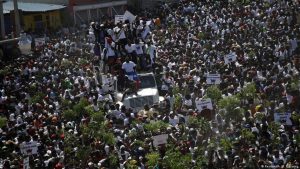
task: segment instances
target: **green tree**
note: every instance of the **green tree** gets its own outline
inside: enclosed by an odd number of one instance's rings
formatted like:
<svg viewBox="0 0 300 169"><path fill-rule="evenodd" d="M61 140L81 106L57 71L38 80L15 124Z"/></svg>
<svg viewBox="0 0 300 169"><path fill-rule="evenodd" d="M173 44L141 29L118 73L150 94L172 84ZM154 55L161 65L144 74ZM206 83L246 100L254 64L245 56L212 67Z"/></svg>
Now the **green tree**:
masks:
<svg viewBox="0 0 300 169"><path fill-rule="evenodd" d="M144 129L147 131L149 131L153 133L158 132L158 130L166 130L169 125L169 124L162 121L157 121L155 122L149 123L144 125Z"/></svg>
<svg viewBox="0 0 300 169"><path fill-rule="evenodd" d="M220 143L220 147L222 147L222 149L226 151L231 150L232 146L233 148L233 144L232 141L227 137L223 137L225 138L221 138Z"/></svg>
<svg viewBox="0 0 300 169"><path fill-rule="evenodd" d="M182 98L180 94L176 94L175 96L174 103L174 110L180 109L182 106Z"/></svg>
<svg viewBox="0 0 300 169"><path fill-rule="evenodd" d="M218 86L214 85L213 86L209 86L206 91L206 95L209 99L210 97L214 103L217 103L222 97L222 93L220 89L219 90Z"/></svg>
<svg viewBox="0 0 300 169"><path fill-rule="evenodd" d="M87 113L85 107L87 107L89 104L88 100L85 98L81 98L79 102L72 107L72 110L74 113L75 118L79 118L83 116L83 115Z"/></svg>
<svg viewBox="0 0 300 169"><path fill-rule="evenodd" d="M4 127L5 125L6 127L7 119L8 118L0 116L0 128Z"/></svg>
<svg viewBox="0 0 300 169"><path fill-rule="evenodd" d="M29 99L29 103L32 104L41 103L45 97L47 95L45 93L39 92L37 93Z"/></svg>
<svg viewBox="0 0 300 169"><path fill-rule="evenodd" d="M241 119L244 115L244 111L243 109L239 107L240 103L240 101L238 97L234 96L230 96L228 97L222 98L218 103L218 108L225 109L226 111L224 117L226 122L228 122L232 119L233 120L237 120L237 121L241 120Z"/></svg>
<svg viewBox="0 0 300 169"><path fill-rule="evenodd" d="M159 153L157 152L153 152L149 153L146 155L147 163L146 163L148 167L149 168L153 168L157 163L160 157Z"/></svg>
<svg viewBox="0 0 300 169"><path fill-rule="evenodd" d="M250 130L246 129L242 129L241 132L241 137L245 142L250 143L252 141L254 141L255 137L255 136Z"/></svg>
<svg viewBox="0 0 300 169"><path fill-rule="evenodd" d="M240 99L254 99L256 95L256 85L254 83L250 83L248 84L241 89L241 91L238 95Z"/></svg>
<svg viewBox="0 0 300 169"><path fill-rule="evenodd" d="M62 113L63 118L68 121L74 121L78 118L77 115L78 114L74 114L76 113L71 109L66 109L68 110L64 110Z"/></svg>
<svg viewBox="0 0 300 169"><path fill-rule="evenodd" d="M90 116L93 121L99 122L103 122L105 119L104 111L101 109L99 111L95 111L93 107L90 105L91 106L87 106L84 108L86 113Z"/></svg>
<svg viewBox="0 0 300 169"><path fill-rule="evenodd" d="M185 155L180 152L177 148L173 149L170 149L167 151L164 159L163 162L164 167L172 169L176 169L191 168L191 166L192 158L190 154L185 154Z"/></svg>
<svg viewBox="0 0 300 169"><path fill-rule="evenodd" d="M1 69L0 70L0 77L1 79L5 77L6 76L11 72L9 67L7 66Z"/></svg>
<svg viewBox="0 0 300 169"><path fill-rule="evenodd" d="M116 153L113 153L109 155L108 158L109 162L109 166L112 168L118 168L119 161L118 156Z"/></svg>
<svg viewBox="0 0 300 169"><path fill-rule="evenodd" d="M206 133L210 132L210 126L211 128L210 124L207 119L206 119L202 117L201 118L195 117L190 117L189 120L189 126L196 129L197 130L202 134L208 134Z"/></svg>

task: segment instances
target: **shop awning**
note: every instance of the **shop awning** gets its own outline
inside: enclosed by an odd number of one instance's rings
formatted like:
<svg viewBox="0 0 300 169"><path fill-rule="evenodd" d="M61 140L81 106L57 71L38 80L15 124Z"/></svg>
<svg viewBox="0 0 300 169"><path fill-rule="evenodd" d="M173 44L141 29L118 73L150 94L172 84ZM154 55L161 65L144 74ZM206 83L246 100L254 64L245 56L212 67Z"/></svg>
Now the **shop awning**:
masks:
<svg viewBox="0 0 300 169"><path fill-rule="evenodd" d="M19 10L21 10L25 12L44 12L49 11L62 9L66 7L67 6L53 4L35 3L30 3L18 2L18 6ZM13 1L8 1L4 3L3 4L4 13L8 13L14 9Z"/></svg>

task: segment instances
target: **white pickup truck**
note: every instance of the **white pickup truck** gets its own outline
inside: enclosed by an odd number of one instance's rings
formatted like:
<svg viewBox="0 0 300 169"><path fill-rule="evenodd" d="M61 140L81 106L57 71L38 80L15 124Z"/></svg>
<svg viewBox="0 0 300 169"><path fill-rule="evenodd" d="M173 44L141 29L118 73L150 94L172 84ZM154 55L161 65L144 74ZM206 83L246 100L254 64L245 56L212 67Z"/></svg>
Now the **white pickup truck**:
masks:
<svg viewBox="0 0 300 169"><path fill-rule="evenodd" d="M156 82L155 77L153 73L141 73L143 74L138 74L139 80L140 83L136 94L132 93L133 94L126 94L124 97L124 92L119 92L117 87L117 83L118 83L116 79L114 79L114 94L115 100L118 104L127 106L125 107L127 108L131 108L135 111L139 111L139 110L143 109L144 105L147 104L149 105L158 104L162 101L163 101L163 97L160 97L158 91Z"/></svg>
<svg viewBox="0 0 300 169"><path fill-rule="evenodd" d="M138 111L144 108L144 105L147 104L149 105L158 104L162 101L163 101L163 97L160 97L158 92L157 85L154 74L152 73L144 73L142 74L138 74L139 80L140 82L137 94L138 95L134 94L127 95L123 97L123 93L116 92L116 99L120 105L125 105L127 109L128 108L132 108L134 111Z"/></svg>

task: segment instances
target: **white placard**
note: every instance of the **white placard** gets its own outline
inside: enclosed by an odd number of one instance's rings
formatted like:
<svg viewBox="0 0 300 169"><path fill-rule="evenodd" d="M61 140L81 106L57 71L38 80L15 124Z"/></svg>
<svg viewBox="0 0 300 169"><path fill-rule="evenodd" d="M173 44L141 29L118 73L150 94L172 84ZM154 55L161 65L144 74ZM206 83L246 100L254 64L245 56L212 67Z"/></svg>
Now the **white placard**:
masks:
<svg viewBox="0 0 300 169"><path fill-rule="evenodd" d="M230 63L236 61L237 57L235 53L231 53L231 54L226 55L224 59L225 63L225 64L229 64Z"/></svg>
<svg viewBox="0 0 300 169"><path fill-rule="evenodd" d="M125 19L124 15L115 15L115 24L119 23L120 22L124 22L125 20Z"/></svg>
<svg viewBox="0 0 300 169"><path fill-rule="evenodd" d="M152 137L153 141L153 144L156 148L158 145L165 144L167 143L168 135L167 134L163 134L155 136Z"/></svg>
<svg viewBox="0 0 300 169"><path fill-rule="evenodd" d="M23 159L23 169L30 169L29 161L29 157L27 157Z"/></svg>
<svg viewBox="0 0 300 169"><path fill-rule="evenodd" d="M35 44L36 48L38 46L43 46L45 43L45 38L35 38Z"/></svg>
<svg viewBox="0 0 300 169"><path fill-rule="evenodd" d="M127 11L125 11L124 16L125 20L129 20L130 23L134 22L135 18L136 20L136 16L134 16L131 12Z"/></svg>
<svg viewBox="0 0 300 169"><path fill-rule="evenodd" d="M213 107L212 102L210 98L206 98L208 99L203 99L195 100L195 103L197 108L200 112L204 109L214 110L213 109Z"/></svg>
<svg viewBox="0 0 300 169"><path fill-rule="evenodd" d="M207 74L206 79L206 83L209 84L220 84L221 82L221 75L219 74Z"/></svg>
<svg viewBox="0 0 300 169"><path fill-rule="evenodd" d="M22 154L24 155L28 155L37 154L38 146L36 141L33 141L29 142L24 142L20 144L20 149Z"/></svg>
<svg viewBox="0 0 300 169"><path fill-rule="evenodd" d="M152 21L150 21L152 20L148 21L147 20L146 25L148 25L148 26L152 24Z"/></svg>
<svg viewBox="0 0 300 169"><path fill-rule="evenodd" d="M290 120L291 116L291 113L274 113L274 121L279 123L283 125L292 125L292 121Z"/></svg>

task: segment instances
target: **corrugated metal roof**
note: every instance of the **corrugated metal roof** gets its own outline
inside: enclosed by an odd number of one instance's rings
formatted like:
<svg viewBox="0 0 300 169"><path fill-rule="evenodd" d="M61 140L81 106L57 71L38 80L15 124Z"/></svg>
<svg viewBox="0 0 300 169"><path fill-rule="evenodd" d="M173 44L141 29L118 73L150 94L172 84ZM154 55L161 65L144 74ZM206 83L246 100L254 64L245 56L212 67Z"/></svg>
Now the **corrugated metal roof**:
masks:
<svg viewBox="0 0 300 169"><path fill-rule="evenodd" d="M53 4L35 3L30 3L18 2L18 8L23 11L26 12L43 12L48 11L61 9L66 7L67 6ZM3 4L4 13L8 13L12 10L14 10L14 8L13 1L8 1L4 3Z"/></svg>

